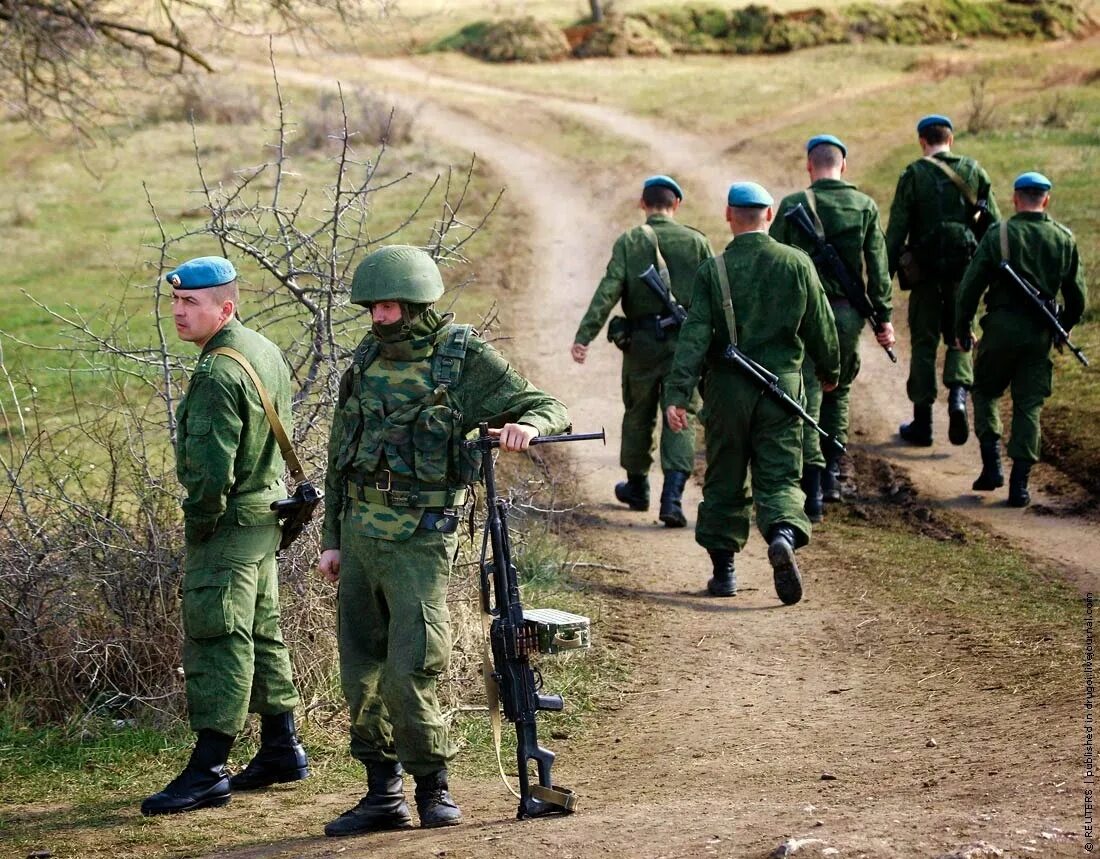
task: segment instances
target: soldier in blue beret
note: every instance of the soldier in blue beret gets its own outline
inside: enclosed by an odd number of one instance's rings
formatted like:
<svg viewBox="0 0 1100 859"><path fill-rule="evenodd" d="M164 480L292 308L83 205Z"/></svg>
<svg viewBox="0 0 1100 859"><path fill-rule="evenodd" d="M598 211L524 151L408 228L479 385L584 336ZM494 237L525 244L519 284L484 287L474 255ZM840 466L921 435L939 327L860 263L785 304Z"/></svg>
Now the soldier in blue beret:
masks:
<svg viewBox="0 0 1100 859"><path fill-rule="evenodd" d="M796 604L802 597L802 584L794 550L809 543L811 526L804 510L805 497L800 488L803 446L801 421L779 406L722 357L731 343L778 376L780 386L794 399L801 399L803 357L810 355L825 391L835 389L841 369L834 319L820 280L807 254L773 240L766 231L773 214L771 195L756 182L737 182L729 188L725 216L734 237L722 253L700 266L695 277L694 300L682 330L665 391L666 420L674 431L690 430L687 410L701 374L706 367L706 408L704 412L707 467L695 533L696 542L707 550L713 567L706 591L716 597L736 595L734 555L742 550L749 536L751 507L755 501L757 526L769 544L768 554L777 594L784 604Z"/></svg>
<svg viewBox="0 0 1100 859"><path fill-rule="evenodd" d="M607 336L624 352L622 370L623 415L620 460L628 478L615 486L615 498L637 512L649 508L649 472L653 460L654 432L661 413L661 394L673 357L679 331L656 294L640 278L653 265L680 304L691 307L693 278L698 265L712 254L704 234L673 219L684 195L678 183L664 174L645 179L639 204L647 222L622 234L616 241L604 275L577 330L570 353L576 363L585 363L589 344L602 329L615 305L620 302L625 316L612 319ZM658 518L668 527L682 527L687 524L682 508L682 494L694 461L694 433L672 433L662 422L659 455L664 481ZM697 395L690 398L689 411L693 417L700 403Z"/></svg>
<svg viewBox="0 0 1100 859"><path fill-rule="evenodd" d="M1012 429L1007 451L1013 462L1009 480L1008 506L1025 507L1030 503L1029 473L1040 454L1040 411L1052 388L1051 331L1031 309L1018 286L1008 281L1000 272L1000 262L1007 260L1015 272L1039 290L1045 300L1064 303L1058 318L1067 332L1082 318L1087 297L1085 276L1072 232L1047 215L1052 182L1039 172L1025 172L1015 179L1013 201L1016 215L994 227L984 237L960 284L956 315L960 345L965 345L981 298L985 294L986 312L981 321L982 335L976 352L973 394L975 432L979 442L983 467L972 488L982 492L1002 487L1000 398L1010 389L1012 404Z"/></svg>
<svg viewBox="0 0 1100 859"><path fill-rule="evenodd" d="M808 212L822 238L833 247L854 283L864 290L877 318L883 321L883 328L876 336L881 346L893 346L892 293L884 238L875 201L842 178L846 170L847 147L834 135L825 134L811 137L806 145L806 169L812 182L808 189L784 197L770 230L771 237L812 254L836 321L841 357L841 379L835 391L823 393L810 358L802 365L808 412L837 440L846 444L849 435L850 391L860 368L860 337L866 322L852 304L835 274L817 258L814 241L783 215L800 204ZM842 501L840 454L831 448L823 453L819 434L807 429L804 433L803 489L807 496L806 511L812 523L823 519L823 501Z"/></svg>
<svg viewBox="0 0 1100 859"><path fill-rule="evenodd" d="M254 383L237 360L216 350L228 347L244 357L259 377L288 433L291 426L291 383L289 369L281 350L265 337L245 327L235 316L240 298L233 264L220 256L191 259L164 277L172 290L173 319L180 339L200 347L201 356L176 414L177 475L187 494L183 504L186 548L182 586L183 660L190 725L198 737L187 767L160 792L144 800L141 810L145 816L174 813L227 804L233 790L247 790L304 778L309 774L307 756L296 734L293 710L300 700L292 678L290 658L280 630L276 552L282 532L270 504L287 496L282 476L286 467ZM250 711L261 715L261 747L245 770L230 778L225 769L230 750Z"/></svg>
<svg viewBox="0 0 1100 859"><path fill-rule="evenodd" d="M973 378L972 356L956 348L954 316L956 289L986 227L999 216L988 175L974 159L952 153L953 127L949 117L934 114L923 117L916 126L922 157L908 166L899 178L886 231L886 243L891 275L897 271L901 289L911 289L908 312L911 348L907 393L913 405L913 420L899 426L900 437L910 445L929 446L933 445L932 406L937 397L936 364L940 341L946 345L942 381L948 392L949 441L957 446L965 443L970 433L966 405Z"/></svg>

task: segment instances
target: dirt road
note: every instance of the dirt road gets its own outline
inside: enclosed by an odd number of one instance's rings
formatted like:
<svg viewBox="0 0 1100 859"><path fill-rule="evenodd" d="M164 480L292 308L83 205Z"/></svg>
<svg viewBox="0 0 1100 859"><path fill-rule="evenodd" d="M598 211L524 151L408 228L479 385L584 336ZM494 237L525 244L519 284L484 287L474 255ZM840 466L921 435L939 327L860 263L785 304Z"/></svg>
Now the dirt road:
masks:
<svg viewBox="0 0 1100 859"><path fill-rule="evenodd" d="M708 564L689 530L668 531L650 514L631 514L605 500L618 473L619 360L602 340L582 368L569 360L568 347L618 228L628 222L637 175L587 174L547 152L536 133L549 113L562 111L652 149L654 163L720 198L736 166L721 158L722 145L683 134L671 139L649 123L599 106L533 98L501 88L424 78L417 66L401 61L321 74L280 70L281 77L328 87L334 75L387 76L421 103L419 125L489 162L524 209L534 265L518 312L512 313L513 345L526 371L569 404L578 431L606 425L613 440L606 448L577 444L575 453L594 523L582 539L609 564L629 571L591 576L590 586L608 595L611 611L597 632L634 665L633 685L607 704L593 737L549 742L560 755L554 775L581 795L580 813L564 818L515 823L513 801L496 782L459 781L454 787L470 822L457 830L393 833L343 841L309 838L227 854L237 857L351 856L763 857L790 838L807 840L796 856L936 857L983 839L1014 855L1077 856L1081 850L1074 708L1069 702L1041 701L990 682L991 663L967 651L964 631L944 629L932 617L918 622L845 586L846 556L826 544L803 552L808 596L797 608L780 607L758 535L738 559L739 597L721 602L703 596ZM912 454L889 441L906 409L902 373L868 348L860 388L862 440L910 468L920 493L964 510L1035 553L1063 561L1085 580L1089 558L1100 557L1097 531L1081 521L1008 511L968 497L977 451L939 448ZM297 810L306 832L356 799L356 785L346 795L323 798L321 806ZM690 487L686 507L694 512L699 490Z"/></svg>

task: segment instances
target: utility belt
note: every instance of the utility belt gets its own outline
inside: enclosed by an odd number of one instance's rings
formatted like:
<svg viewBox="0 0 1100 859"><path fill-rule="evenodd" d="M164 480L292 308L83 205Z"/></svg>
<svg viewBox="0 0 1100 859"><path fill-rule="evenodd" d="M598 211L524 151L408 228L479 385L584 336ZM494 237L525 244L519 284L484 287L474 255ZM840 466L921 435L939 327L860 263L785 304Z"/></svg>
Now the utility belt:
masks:
<svg viewBox="0 0 1100 859"><path fill-rule="evenodd" d="M678 332L681 327L670 314L660 314L656 313L632 317L627 319L631 331L646 331L654 334L657 339L663 340L671 333Z"/></svg>
<svg viewBox="0 0 1100 859"><path fill-rule="evenodd" d="M845 297L838 297L828 296L827 299L831 308L835 309L838 308L851 308L852 306L850 300Z"/></svg>
<svg viewBox="0 0 1100 859"><path fill-rule="evenodd" d="M435 508L444 509L462 507L467 499L467 487L440 487L424 486L413 483L395 482L392 473L387 469L373 477L360 479L350 476L347 485L347 498L390 507Z"/></svg>

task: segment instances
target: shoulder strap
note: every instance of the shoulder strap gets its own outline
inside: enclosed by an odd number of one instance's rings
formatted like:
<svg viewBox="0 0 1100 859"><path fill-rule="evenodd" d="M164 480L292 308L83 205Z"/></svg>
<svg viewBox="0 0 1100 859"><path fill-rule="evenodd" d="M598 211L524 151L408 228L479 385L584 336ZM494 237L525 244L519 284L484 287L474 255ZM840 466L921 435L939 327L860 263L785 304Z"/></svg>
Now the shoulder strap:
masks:
<svg viewBox="0 0 1100 859"><path fill-rule="evenodd" d="M450 326L443 343L436 348L432 361L432 380L437 385L450 386L456 382L461 374L462 368L468 348L469 340L473 333L473 326L464 324L456 324Z"/></svg>
<svg viewBox="0 0 1100 859"><path fill-rule="evenodd" d="M1006 219L1000 223L999 230L999 236L1002 261L1009 261L1008 221L1008 220Z"/></svg>
<svg viewBox="0 0 1100 859"><path fill-rule="evenodd" d="M641 225L641 229L653 246L655 251L658 272L666 287L671 288L671 282L668 268L659 246L658 238L656 232L649 223Z"/></svg>
<svg viewBox="0 0 1100 859"><path fill-rule="evenodd" d="M302 467L266 390L251 364L240 352L229 347L219 347L211 350L210 355L222 354L234 360L241 366L252 381L260 397L268 421L293 479L299 483L305 478Z"/></svg>
<svg viewBox="0 0 1100 859"><path fill-rule="evenodd" d="M976 207L978 202L976 193L960 175L949 165L945 162L930 156L923 156L923 160L928 162L934 165L947 175L952 182L963 195L969 206Z"/></svg>
<svg viewBox="0 0 1100 859"><path fill-rule="evenodd" d="M722 300L722 307L727 326L729 330L730 340L733 345L737 345L736 322L732 302L730 286L723 253L712 258L716 268Z"/></svg>
<svg viewBox="0 0 1100 859"><path fill-rule="evenodd" d="M825 235L824 228L816 209L816 195L812 188L808 188L804 191L807 200L809 211L812 217L814 229L819 238L825 240Z"/></svg>

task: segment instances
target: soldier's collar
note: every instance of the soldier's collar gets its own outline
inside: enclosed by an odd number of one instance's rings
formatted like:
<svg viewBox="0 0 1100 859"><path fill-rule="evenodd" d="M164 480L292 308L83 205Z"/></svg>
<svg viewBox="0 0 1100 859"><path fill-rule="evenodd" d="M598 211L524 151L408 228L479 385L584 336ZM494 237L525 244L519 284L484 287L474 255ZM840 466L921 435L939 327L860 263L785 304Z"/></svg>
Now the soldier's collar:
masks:
<svg viewBox="0 0 1100 859"><path fill-rule="evenodd" d="M224 345L231 339L231 335L243 327L243 325L236 316L233 316L208 340L202 350L201 355L205 355L214 349Z"/></svg>

